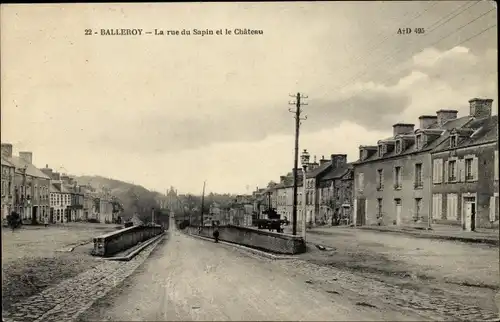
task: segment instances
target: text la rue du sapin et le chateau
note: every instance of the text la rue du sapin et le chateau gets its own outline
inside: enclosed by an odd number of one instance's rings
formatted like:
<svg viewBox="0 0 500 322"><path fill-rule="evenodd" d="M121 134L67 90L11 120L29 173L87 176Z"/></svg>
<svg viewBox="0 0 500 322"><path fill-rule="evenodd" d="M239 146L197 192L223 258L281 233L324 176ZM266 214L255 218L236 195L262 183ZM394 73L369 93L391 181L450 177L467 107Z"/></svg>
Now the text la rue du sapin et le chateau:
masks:
<svg viewBox="0 0 500 322"><path fill-rule="evenodd" d="M179 30L175 29L171 30L161 29L146 30L138 28L134 29L109 29L85 29L85 35L89 36L93 35L108 36L140 36L144 35L167 36L197 36L230 35L263 35L263 30L245 29L236 28L234 29L223 28L217 29L185 29Z"/></svg>

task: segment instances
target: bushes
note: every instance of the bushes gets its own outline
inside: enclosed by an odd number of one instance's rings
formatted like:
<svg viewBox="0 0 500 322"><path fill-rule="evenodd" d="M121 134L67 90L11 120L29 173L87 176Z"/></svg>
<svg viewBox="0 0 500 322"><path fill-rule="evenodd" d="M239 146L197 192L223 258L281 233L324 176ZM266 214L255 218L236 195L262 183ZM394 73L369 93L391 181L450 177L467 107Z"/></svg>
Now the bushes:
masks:
<svg viewBox="0 0 500 322"><path fill-rule="evenodd" d="M94 218L91 218L87 220L87 222L92 223L100 223L100 221Z"/></svg>

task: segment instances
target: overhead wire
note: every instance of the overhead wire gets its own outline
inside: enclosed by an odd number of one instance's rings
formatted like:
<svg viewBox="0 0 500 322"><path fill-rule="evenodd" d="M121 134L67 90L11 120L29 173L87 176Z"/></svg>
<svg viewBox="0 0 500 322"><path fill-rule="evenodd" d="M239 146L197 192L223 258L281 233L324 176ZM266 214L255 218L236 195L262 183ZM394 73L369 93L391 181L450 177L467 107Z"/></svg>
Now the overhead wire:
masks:
<svg viewBox="0 0 500 322"><path fill-rule="evenodd" d="M475 18L464 25L461 26L445 36L440 38L438 41L433 43L429 45L427 45L427 47L436 45L438 43L456 33L484 16L489 13L496 9L494 8L493 8L488 11ZM352 84L357 80L368 73L371 70L367 69L364 72L357 75L353 78L351 78L349 82L345 84L340 87L338 87L334 90L340 90ZM382 60L377 62L377 65L379 65L379 67L374 70L377 70L381 68L379 64L388 60L391 58L394 58L394 55L400 52L406 48L402 47L391 54L390 54L386 56Z"/></svg>

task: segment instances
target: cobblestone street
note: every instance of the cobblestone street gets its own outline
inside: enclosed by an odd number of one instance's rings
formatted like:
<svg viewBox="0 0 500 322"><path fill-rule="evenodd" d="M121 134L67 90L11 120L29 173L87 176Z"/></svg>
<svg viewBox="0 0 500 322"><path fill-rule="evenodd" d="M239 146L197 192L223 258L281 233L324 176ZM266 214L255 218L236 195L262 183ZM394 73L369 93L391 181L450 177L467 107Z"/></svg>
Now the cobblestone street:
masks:
<svg viewBox="0 0 500 322"><path fill-rule="evenodd" d="M96 267L77 276L66 280L55 286L46 289L40 293L12 305L13 309L11 314L4 315L7 321L25 321L29 322L36 321L68 321L72 320L85 310L97 300L119 284L147 259L157 243L155 243L146 248L129 262L122 262L102 260L102 263Z"/></svg>

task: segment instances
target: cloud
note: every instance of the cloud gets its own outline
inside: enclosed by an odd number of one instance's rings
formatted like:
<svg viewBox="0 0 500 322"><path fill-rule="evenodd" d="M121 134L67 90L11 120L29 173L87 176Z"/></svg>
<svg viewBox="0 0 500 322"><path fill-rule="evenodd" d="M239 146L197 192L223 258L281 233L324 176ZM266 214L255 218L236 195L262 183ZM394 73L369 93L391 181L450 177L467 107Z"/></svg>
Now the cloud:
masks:
<svg viewBox="0 0 500 322"><path fill-rule="evenodd" d="M303 108L304 114L308 116L302 127L303 133L310 133L333 128L347 121L370 130L384 130L390 128L396 122L416 122L419 115L433 113L442 108L457 108L463 113L467 112L467 99L477 96L496 97L494 75L484 76L492 66L496 65L494 58L489 52L482 57L478 57L465 47L456 47L443 52L433 48L426 49L411 58L412 68L394 85L372 82L354 84L340 92L337 96L332 93L328 98L311 98ZM230 142L259 142L273 135L293 133L294 123L293 114L289 113L287 104L272 104L266 107L264 102L252 103L263 105L256 109L244 103L234 108L215 109L187 115L164 113L158 110L144 110L141 118L123 119L111 129L108 127L95 130L90 136L91 140L98 142L108 148L146 153L191 150L217 143Z"/></svg>

